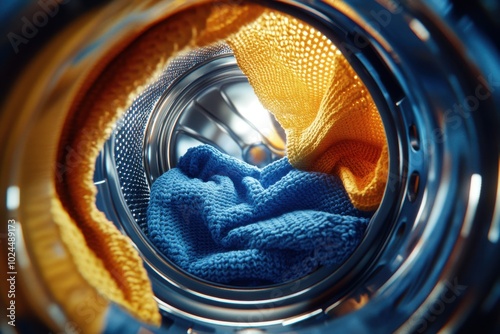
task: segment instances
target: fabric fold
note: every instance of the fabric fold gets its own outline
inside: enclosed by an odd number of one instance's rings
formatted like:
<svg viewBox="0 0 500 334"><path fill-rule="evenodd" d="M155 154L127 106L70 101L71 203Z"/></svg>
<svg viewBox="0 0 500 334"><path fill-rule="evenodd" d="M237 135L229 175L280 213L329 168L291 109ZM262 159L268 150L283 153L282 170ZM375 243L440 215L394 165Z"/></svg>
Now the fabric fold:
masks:
<svg viewBox="0 0 500 334"><path fill-rule="evenodd" d="M361 210L375 210L379 205L384 194L388 171L388 152L384 126L377 108L366 86L340 50L322 33L308 24L288 15L272 11L266 11L259 18L228 38L227 42L234 51L238 64L249 80L263 106L272 113L286 132L287 142L287 155L291 164L298 169L334 174L340 177L354 206Z"/></svg>
<svg viewBox="0 0 500 334"><path fill-rule="evenodd" d="M189 150L180 160L176 168L169 170L153 183L148 211L148 230L150 239L157 248L176 265L199 278L214 282L229 284L281 283L307 275L320 266L336 267L347 259L361 241L371 213L354 209L338 177L322 173L300 171L292 167L285 157L261 169L224 154L209 146L203 145Z"/></svg>
<svg viewBox="0 0 500 334"><path fill-rule="evenodd" d="M115 303L142 321L157 325L161 324L161 318L149 279L141 258L132 244L96 206L97 189L94 183L95 162L115 125L136 96L155 80L171 59L180 53L215 43L226 38L257 18L265 8L254 4L204 3L166 16L159 21L146 24L140 29L132 31L126 39L121 40L103 56L101 62L93 64L79 84L81 88L75 96L67 115L59 141L53 177L57 192L52 209L64 243L70 253L79 273L92 288L107 300Z"/></svg>

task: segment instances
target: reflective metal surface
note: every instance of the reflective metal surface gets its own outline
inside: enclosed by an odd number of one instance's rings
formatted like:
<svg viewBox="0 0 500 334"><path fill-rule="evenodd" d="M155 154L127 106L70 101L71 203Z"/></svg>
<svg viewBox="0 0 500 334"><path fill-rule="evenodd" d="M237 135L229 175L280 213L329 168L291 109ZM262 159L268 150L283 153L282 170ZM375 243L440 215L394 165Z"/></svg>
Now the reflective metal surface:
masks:
<svg viewBox="0 0 500 334"><path fill-rule="evenodd" d="M262 167L285 155L285 136L283 131L270 113L263 108L248 81L236 64L234 57L229 54L208 59L191 70L166 90L149 119L145 137L145 167L150 183L170 168L175 167L177 161L189 148L204 144L212 145L225 153L257 166ZM190 59L191 55L187 54L183 58ZM204 53L203 48L196 53Z"/></svg>
<svg viewBox="0 0 500 334"><path fill-rule="evenodd" d="M350 60L373 94L385 123L390 145L391 167L386 195L365 240L351 260L336 273L320 273L291 284L252 290L215 286L198 281L177 271L159 257L149 245L140 227L133 223L134 205L128 204L133 214L121 212L109 192L123 181L106 171L114 163L106 158L97 162L102 167L96 177L103 209L140 248L151 277L165 320L163 329L175 332L217 332L232 333L240 331L327 333L340 329L344 332L427 332L468 330L483 327L498 331L500 297L498 264L500 260L499 220L500 214L500 138L497 130L500 125L500 54L486 17L479 15L486 6L455 1L274 1L265 3L309 22L328 35ZM35 165L37 182L27 182L24 168L31 163L30 156L51 147L46 138L33 135L44 123L55 87L65 73L83 71L74 64L92 64L98 61L104 49L134 26L139 27L160 11L174 11L180 2L172 1L160 2L147 10L126 0L100 7L106 18L96 22L104 27L76 43L66 40L68 51L63 58L54 58L60 50L55 46L51 65L44 63L42 71L22 89L31 92L33 103L3 111L0 126L2 155L1 200L5 204L6 188L19 185L21 194L20 208L5 211L5 219L14 218L21 222L27 246L24 253L32 266L37 267L36 254L29 246L30 232L35 217L44 217L48 214L40 209L47 201L38 195L47 189L45 177L51 174ZM170 152L181 151L181 146L173 145ZM165 153L160 162L176 156ZM113 15L118 7L124 16ZM64 96L64 90L58 90L58 97ZM179 130L183 124L174 122Z"/></svg>
<svg viewBox="0 0 500 334"><path fill-rule="evenodd" d="M238 67L230 49L224 43L180 55L172 60L156 83L149 87L135 101L119 122L96 164L95 182L99 189L98 204L109 217L134 243L142 255L150 275L160 308L170 315L187 319L195 319L225 328L232 326L238 327L246 319L256 319L249 322L252 326L268 328L294 324L323 313L321 306L311 312L309 302L311 298L321 299L321 303L329 303L330 296L322 296L325 290L336 284L345 285L345 274L355 276L370 259L364 255L381 247L382 243L381 233L387 233L387 227L382 223L387 215L389 206L378 214L379 218L369 226L364 242L347 263L333 273L325 267L297 281L280 285L246 289L242 287L225 286L200 280L179 269L159 252L148 240L146 214L150 186L154 180L167 170L175 166L178 158L190 147L205 143L213 145L225 153L262 167L285 154L285 135L277 122L260 104L246 78ZM395 202L395 195L388 194L385 202Z"/></svg>
<svg viewBox="0 0 500 334"><path fill-rule="evenodd" d="M223 43L179 55L171 61L158 80L145 90L125 113L107 143L102 158L107 163L101 166L101 160L97 161L95 179L101 189L106 184L99 181L110 179L117 179L117 185L108 189L108 195L103 194L100 200L104 203L113 203L119 215L118 220L139 226L146 233L146 214L149 198L149 187L156 178L171 168L175 167L177 160L190 148L204 143L212 145L224 152L247 162L261 167L283 156L285 148L285 135L277 122L261 105L244 75L238 67L229 47Z"/></svg>

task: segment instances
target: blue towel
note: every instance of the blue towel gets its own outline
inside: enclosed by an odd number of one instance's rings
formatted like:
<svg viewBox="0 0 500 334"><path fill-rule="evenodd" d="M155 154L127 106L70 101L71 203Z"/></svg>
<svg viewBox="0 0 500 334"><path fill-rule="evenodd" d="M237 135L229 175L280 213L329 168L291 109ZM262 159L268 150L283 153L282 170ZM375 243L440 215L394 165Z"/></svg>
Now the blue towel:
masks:
<svg viewBox="0 0 500 334"><path fill-rule="evenodd" d="M350 256L362 238L371 214L359 211L353 207L338 177L320 173L301 171L293 168L285 157L261 169L224 154L210 146L204 145L189 150L180 160L176 168L170 170L157 179L152 186L148 214L148 233L151 241L164 255L179 267L201 279L224 284L246 285L282 283L307 275L320 266L337 267Z"/></svg>

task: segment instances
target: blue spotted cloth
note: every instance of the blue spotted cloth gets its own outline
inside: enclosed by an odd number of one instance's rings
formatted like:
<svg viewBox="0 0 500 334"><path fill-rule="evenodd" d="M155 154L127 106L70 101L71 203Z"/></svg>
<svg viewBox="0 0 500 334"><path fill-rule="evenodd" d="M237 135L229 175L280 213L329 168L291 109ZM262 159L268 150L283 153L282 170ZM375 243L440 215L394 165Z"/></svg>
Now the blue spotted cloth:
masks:
<svg viewBox="0 0 500 334"><path fill-rule="evenodd" d="M305 276L321 266L336 267L348 258L360 242L369 221L370 213L359 211L353 207L338 177L321 173L304 172L293 168L285 157L261 169L222 153L207 144L190 149L181 159L176 168L171 169L156 180L152 186L148 214L148 233L151 241L165 256L179 267L201 279L224 284L247 285L282 283Z"/></svg>

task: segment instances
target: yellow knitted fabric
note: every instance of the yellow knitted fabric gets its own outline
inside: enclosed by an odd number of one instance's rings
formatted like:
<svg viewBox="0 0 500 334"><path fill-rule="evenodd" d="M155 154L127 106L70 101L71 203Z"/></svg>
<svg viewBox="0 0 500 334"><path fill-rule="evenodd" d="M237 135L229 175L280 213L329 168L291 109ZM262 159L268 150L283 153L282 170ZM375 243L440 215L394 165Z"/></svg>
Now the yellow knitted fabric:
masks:
<svg viewBox="0 0 500 334"><path fill-rule="evenodd" d="M255 21L230 38L228 42L234 51L239 65L249 80L264 107L273 113L286 132L287 138L287 154L290 161L295 167L302 169L336 174L340 176L353 203L358 209L367 210L376 209L380 203L385 189L388 165L388 153L385 133L379 113L368 91L345 58L326 36L312 27L288 15L267 11Z"/></svg>
<svg viewBox="0 0 500 334"><path fill-rule="evenodd" d="M263 10L257 6L235 6L221 4L194 7L170 17L145 32L125 48L116 51L116 56L105 66L101 65L91 74L68 116L59 145L58 166L66 166L55 175L58 196L52 209L64 243L73 257L76 265L82 276L103 296L125 308L139 319L149 323L159 324L161 320L148 278L140 258L127 237L123 236L95 205L97 191L93 183L95 161L114 124L141 89L150 83L171 57L178 51L192 47L204 46L224 38L234 32L246 22L254 20ZM62 203L67 213L63 212L58 202Z"/></svg>
<svg viewBox="0 0 500 334"><path fill-rule="evenodd" d="M225 39L234 50L239 64L249 79L264 106L274 113L287 132L287 150L290 161L299 168L339 174L354 204L360 209L373 209L379 204L384 189L387 166L387 150L383 126L374 104L365 88L345 59L326 37L305 24L285 15L265 10L261 6L247 4L233 5L221 3L215 4L207 3L175 14L125 43L90 73L67 118L59 146L58 165L67 166L62 175L56 175L58 197L52 210L66 210L55 215L65 244L71 254L80 273L101 295L125 308L142 321L158 324L160 319L149 281L140 258L127 237L123 236L95 205L96 191L93 181L95 161L114 124L130 105L134 97L151 82L173 56L181 51L204 46Z"/></svg>

